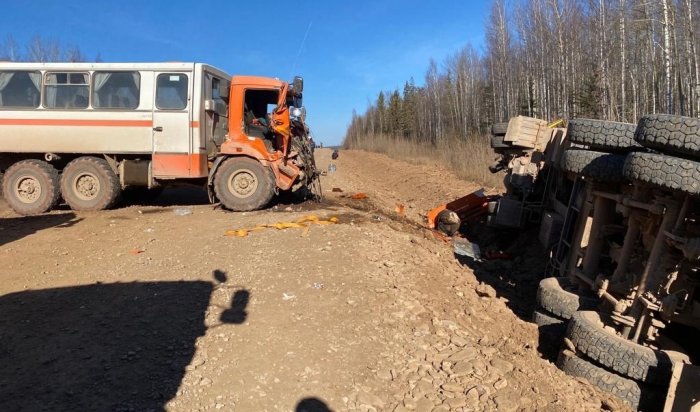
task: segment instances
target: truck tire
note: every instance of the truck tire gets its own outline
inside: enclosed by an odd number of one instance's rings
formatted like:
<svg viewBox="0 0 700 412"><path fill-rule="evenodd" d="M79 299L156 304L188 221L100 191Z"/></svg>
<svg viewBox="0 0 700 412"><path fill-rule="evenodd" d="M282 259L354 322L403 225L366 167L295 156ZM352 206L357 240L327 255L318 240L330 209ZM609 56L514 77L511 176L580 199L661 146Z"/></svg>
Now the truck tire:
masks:
<svg viewBox="0 0 700 412"><path fill-rule="evenodd" d="M273 197L275 192L275 178L271 169L262 165L259 161L244 157L234 157L226 160L217 169L214 179L214 190L217 197L225 208L235 211L250 211L259 209L267 205Z"/></svg>
<svg viewBox="0 0 700 412"><path fill-rule="evenodd" d="M541 332L563 337L566 331L566 320L559 318L554 315L547 312L543 308L538 308L533 311L532 318L532 322L536 324Z"/></svg>
<svg viewBox="0 0 700 412"><path fill-rule="evenodd" d="M110 208L119 200L121 193L121 187L119 179L106 160L97 157L83 156L72 161L64 168L61 179L61 193L64 199L71 209L77 211L96 211Z"/></svg>
<svg viewBox="0 0 700 412"><path fill-rule="evenodd" d="M575 286L567 277L550 277L540 281L536 295L536 299L539 306L548 312L562 319L570 319L578 310L588 310L595 309L599 304L599 299L595 297L580 295L574 292Z"/></svg>
<svg viewBox="0 0 700 412"><path fill-rule="evenodd" d="M561 160L561 168L565 171L586 177L592 180L605 183L619 183L624 181L625 179L622 173L625 161L625 155L607 153L582 149L569 149L563 152Z"/></svg>
<svg viewBox="0 0 700 412"><path fill-rule="evenodd" d="M57 170L50 164L41 160L29 159L16 162L5 171L2 186L4 198L10 207L17 213L21 215L33 215L47 212L57 204L59 197L59 176Z"/></svg>
<svg viewBox="0 0 700 412"><path fill-rule="evenodd" d="M666 153L687 157L700 160L700 118L695 118L664 114L653 114L644 116L641 118L636 129L635 138L641 145Z"/></svg>
<svg viewBox="0 0 700 412"><path fill-rule="evenodd" d="M626 178L633 181L648 183L658 187L675 191L681 191L692 195L696 195L700 194L700 162L660 154L644 153L638 152L629 154L624 166L623 173Z"/></svg>
<svg viewBox="0 0 700 412"><path fill-rule="evenodd" d="M493 136L504 136L507 132L509 122L502 122L498 123L494 123L491 128L491 132Z"/></svg>
<svg viewBox="0 0 700 412"><path fill-rule="evenodd" d="M573 119L568 122L567 135L568 140L579 144L586 145L592 149L604 151L627 151L637 149L641 147L634 139L636 126L635 124L589 119Z"/></svg>
<svg viewBox="0 0 700 412"><path fill-rule="evenodd" d="M490 144L492 149L505 149L512 148L512 145L508 144L509 143L504 142L504 136L502 135L495 135L491 137Z"/></svg>
<svg viewBox="0 0 700 412"><path fill-rule="evenodd" d="M672 359L663 351L651 349L618 336L612 331L606 327L603 321L608 319L603 314L591 311L578 311L570 319L567 335L577 349L591 359L603 366L623 376L640 382L661 385L668 385L672 371Z"/></svg>
<svg viewBox="0 0 700 412"><path fill-rule="evenodd" d="M557 366L563 371L569 375L576 377L585 379L593 385L606 392L613 394L631 406L633 409L643 411L655 411L659 410L663 407L664 395L662 388L641 384L631 379L626 378L606 370L580 357L569 350L565 349L561 351L557 360Z"/></svg>
<svg viewBox="0 0 700 412"><path fill-rule="evenodd" d="M546 312L539 308L533 311L532 322L539 326L564 325L566 321Z"/></svg>

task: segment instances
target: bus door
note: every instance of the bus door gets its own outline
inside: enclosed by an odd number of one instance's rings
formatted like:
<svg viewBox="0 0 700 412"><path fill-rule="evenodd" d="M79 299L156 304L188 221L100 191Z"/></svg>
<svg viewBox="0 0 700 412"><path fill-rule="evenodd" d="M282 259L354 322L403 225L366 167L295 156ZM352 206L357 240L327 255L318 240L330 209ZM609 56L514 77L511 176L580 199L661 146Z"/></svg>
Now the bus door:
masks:
<svg viewBox="0 0 700 412"><path fill-rule="evenodd" d="M192 89L192 73L155 72L155 90L153 116L153 155L152 172L154 177L188 177L192 168L191 161L191 133Z"/></svg>

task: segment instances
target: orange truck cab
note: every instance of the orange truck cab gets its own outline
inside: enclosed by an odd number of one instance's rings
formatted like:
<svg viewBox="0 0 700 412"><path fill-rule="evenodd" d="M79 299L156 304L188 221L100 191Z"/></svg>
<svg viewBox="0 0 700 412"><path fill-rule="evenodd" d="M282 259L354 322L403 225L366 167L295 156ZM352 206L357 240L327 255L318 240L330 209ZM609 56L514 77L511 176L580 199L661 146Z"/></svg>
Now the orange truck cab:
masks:
<svg viewBox="0 0 700 412"><path fill-rule="evenodd" d="M303 79L297 76L291 84L272 78L249 76L234 76L231 81L229 99L229 133L221 144L210 169L208 183L209 194L212 201L218 200L226 207L233 210L253 210L265 206L279 191L295 191L312 186L318 179L319 174L316 168L307 127L304 122L305 110L302 105Z"/></svg>

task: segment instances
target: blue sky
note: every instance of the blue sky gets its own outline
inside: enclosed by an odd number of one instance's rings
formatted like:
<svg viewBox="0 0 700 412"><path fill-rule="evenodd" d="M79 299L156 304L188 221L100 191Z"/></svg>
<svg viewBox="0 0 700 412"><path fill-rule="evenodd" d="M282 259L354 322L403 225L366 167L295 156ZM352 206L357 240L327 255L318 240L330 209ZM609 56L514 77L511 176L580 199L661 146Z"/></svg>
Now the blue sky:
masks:
<svg viewBox="0 0 700 412"><path fill-rule="evenodd" d="M199 61L214 65L232 74L253 74L290 79L295 73L305 78L305 105L309 114L308 121L317 139L328 145L341 143L353 109L361 113L380 90L393 90L413 76L420 86L431 56L439 62L469 42L481 50L490 0L464 1L449 0L433 1L405 0L337 2L327 1L224 1L220 2L168 0L72 1L68 2L4 0L0 21L0 40L10 33L23 46L35 36L59 41L63 45L77 45L90 60L99 53L104 61L115 62L180 61Z"/></svg>

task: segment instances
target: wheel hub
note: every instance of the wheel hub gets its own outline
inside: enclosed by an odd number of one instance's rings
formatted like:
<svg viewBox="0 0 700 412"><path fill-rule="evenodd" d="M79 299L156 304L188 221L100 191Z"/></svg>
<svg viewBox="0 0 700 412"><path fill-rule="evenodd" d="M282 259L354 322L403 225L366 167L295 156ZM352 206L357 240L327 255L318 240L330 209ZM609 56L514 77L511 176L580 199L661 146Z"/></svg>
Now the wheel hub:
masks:
<svg viewBox="0 0 700 412"><path fill-rule="evenodd" d="M73 185L76 196L83 200L93 200L98 194L100 190L100 183L98 177L91 173L84 172L75 177Z"/></svg>
<svg viewBox="0 0 700 412"><path fill-rule="evenodd" d="M229 180L228 185L229 191L235 196L239 198L247 198L254 194L258 187L258 180L255 174L251 171L247 169L240 169L233 174Z"/></svg>
<svg viewBox="0 0 700 412"><path fill-rule="evenodd" d="M22 202L27 204L36 202L42 194L42 188L39 180L32 176L21 176L18 180L15 188L15 192L18 199Z"/></svg>

